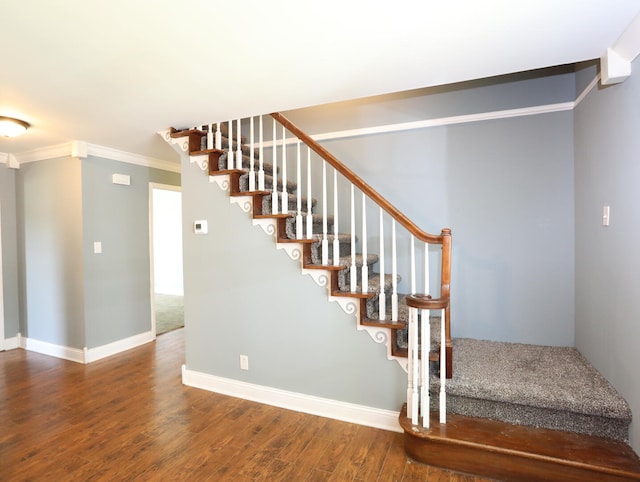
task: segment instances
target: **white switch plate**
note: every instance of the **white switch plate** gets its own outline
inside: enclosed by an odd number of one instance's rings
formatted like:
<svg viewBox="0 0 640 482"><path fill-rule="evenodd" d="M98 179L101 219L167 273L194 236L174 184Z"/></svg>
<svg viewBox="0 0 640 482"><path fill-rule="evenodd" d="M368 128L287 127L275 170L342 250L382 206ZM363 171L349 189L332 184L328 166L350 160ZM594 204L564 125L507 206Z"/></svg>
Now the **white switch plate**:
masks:
<svg viewBox="0 0 640 482"><path fill-rule="evenodd" d="M244 355L240 355L240 369L243 370L249 370L248 357L249 356Z"/></svg>
<svg viewBox="0 0 640 482"><path fill-rule="evenodd" d="M606 227L609 226L610 218L610 206L606 205L608 206L603 206L602 215L602 225Z"/></svg>
<svg viewBox="0 0 640 482"><path fill-rule="evenodd" d="M94 242L94 247L93 245L94 253L95 254L101 254L102 252L102 246L101 242L97 241L98 242Z"/></svg>
<svg viewBox="0 0 640 482"><path fill-rule="evenodd" d="M195 220L193 224L194 233L199 234L207 234L208 232L208 224L206 220Z"/></svg>

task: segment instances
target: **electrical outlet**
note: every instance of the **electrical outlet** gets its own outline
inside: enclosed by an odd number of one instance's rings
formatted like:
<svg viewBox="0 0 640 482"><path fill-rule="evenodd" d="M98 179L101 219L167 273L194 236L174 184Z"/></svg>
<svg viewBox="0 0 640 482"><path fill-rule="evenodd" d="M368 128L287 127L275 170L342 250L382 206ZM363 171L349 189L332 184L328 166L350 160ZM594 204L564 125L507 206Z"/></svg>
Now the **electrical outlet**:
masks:
<svg viewBox="0 0 640 482"><path fill-rule="evenodd" d="M240 369L243 370L249 370L249 363L248 356L244 355L240 355Z"/></svg>

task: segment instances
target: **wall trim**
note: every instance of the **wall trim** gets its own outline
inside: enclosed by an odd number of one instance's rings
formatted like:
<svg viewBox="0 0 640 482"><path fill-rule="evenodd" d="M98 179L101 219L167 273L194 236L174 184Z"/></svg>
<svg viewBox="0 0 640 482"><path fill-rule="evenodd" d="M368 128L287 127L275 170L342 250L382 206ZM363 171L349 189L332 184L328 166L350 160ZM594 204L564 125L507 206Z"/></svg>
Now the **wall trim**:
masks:
<svg viewBox="0 0 640 482"><path fill-rule="evenodd" d="M86 348L80 349L58 345L18 335L15 339L16 341L16 348L22 348L26 350L68 360L79 363L86 364L120 353L155 340L155 333L151 331L140 334L91 349Z"/></svg>
<svg viewBox="0 0 640 482"><path fill-rule="evenodd" d="M89 155L146 167L159 169L172 172L180 172L180 164L173 162L127 152L103 146L76 141L45 147L24 152L14 156L18 164L22 164L63 157L70 157L85 158ZM8 153L6 156L6 163L10 161ZM0 163L3 158L0 154Z"/></svg>
<svg viewBox="0 0 640 482"><path fill-rule="evenodd" d="M4 350L10 350L19 348L19 339L17 335L16 337L6 338L4 341Z"/></svg>
<svg viewBox="0 0 640 482"><path fill-rule="evenodd" d="M599 73L591 82L578 96L574 101L495 111L444 117L401 123L384 125L311 135L310 137L316 141L323 141L395 132L434 127L439 127L464 123L476 122L550 113L573 110L588 94L597 84L600 79ZM264 141L263 148L273 148L273 141ZM287 138L285 144L289 145L297 142L296 138ZM282 145L281 139L275 141L278 146Z"/></svg>
<svg viewBox="0 0 640 482"><path fill-rule="evenodd" d="M84 351L81 349L74 348L58 345L26 337L18 336L19 343L20 347L26 350L68 360L79 363L84 363Z"/></svg>
<svg viewBox="0 0 640 482"><path fill-rule="evenodd" d="M154 341L156 337L154 331L149 331L94 348L84 348L84 363L91 363L100 359L120 353L147 343Z"/></svg>
<svg viewBox="0 0 640 482"><path fill-rule="evenodd" d="M381 429L397 432L402 432L398 419L399 412L360 405L312 396L220 377L188 369L183 364L182 369L182 381L184 385L226 395L287 409L314 415Z"/></svg>

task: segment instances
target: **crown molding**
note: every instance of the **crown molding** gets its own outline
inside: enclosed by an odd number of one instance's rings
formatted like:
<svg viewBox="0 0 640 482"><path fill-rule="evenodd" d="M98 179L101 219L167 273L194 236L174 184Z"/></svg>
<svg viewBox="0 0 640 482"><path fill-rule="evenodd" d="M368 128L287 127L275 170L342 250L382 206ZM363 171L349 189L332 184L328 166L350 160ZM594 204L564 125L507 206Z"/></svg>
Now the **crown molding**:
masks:
<svg viewBox="0 0 640 482"><path fill-rule="evenodd" d="M8 163L10 167L18 167L23 164L62 157L72 157L82 159L93 156L146 167L159 169L172 172L180 173L180 164L178 163L127 152L103 146L88 143L80 141L73 141L65 143L46 147L23 152L15 155L0 153L0 163ZM11 165L12 158L15 160L16 166Z"/></svg>

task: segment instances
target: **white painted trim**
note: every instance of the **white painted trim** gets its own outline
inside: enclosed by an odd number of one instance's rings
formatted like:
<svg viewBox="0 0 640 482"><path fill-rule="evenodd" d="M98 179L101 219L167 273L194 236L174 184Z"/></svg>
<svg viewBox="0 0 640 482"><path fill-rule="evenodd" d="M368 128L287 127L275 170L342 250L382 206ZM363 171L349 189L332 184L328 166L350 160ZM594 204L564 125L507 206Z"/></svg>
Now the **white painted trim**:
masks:
<svg viewBox="0 0 640 482"><path fill-rule="evenodd" d="M19 338L18 336L10 338L4 339L4 350L10 350L19 348Z"/></svg>
<svg viewBox="0 0 640 482"><path fill-rule="evenodd" d="M17 162L21 164L63 157L74 157L85 158L89 155L146 167L159 169L172 172L180 172L180 163L157 159L151 157L130 153L107 147L78 141L72 141L67 143L32 150L15 155ZM7 153L5 162L9 162L9 156Z"/></svg>
<svg viewBox="0 0 640 482"><path fill-rule="evenodd" d="M200 372L189 370L183 364L182 371L182 381L184 385L287 409L314 415L381 429L397 432L402 432L398 419L399 412L360 405L312 396L248 383L216 376Z"/></svg>
<svg viewBox="0 0 640 482"><path fill-rule="evenodd" d="M19 341L20 347L26 350L35 352L80 363L84 363L84 350L62 346L25 337L19 337Z"/></svg>
<svg viewBox="0 0 640 482"><path fill-rule="evenodd" d="M591 91L598 83L600 79L600 74L599 72L596 76L589 84L580 94L576 99L574 103L574 108L578 106L582 101Z"/></svg>
<svg viewBox="0 0 640 482"><path fill-rule="evenodd" d="M84 350L84 363L90 363L128 350L153 341L155 340L155 331L149 331L134 336L116 341L102 346Z"/></svg>

